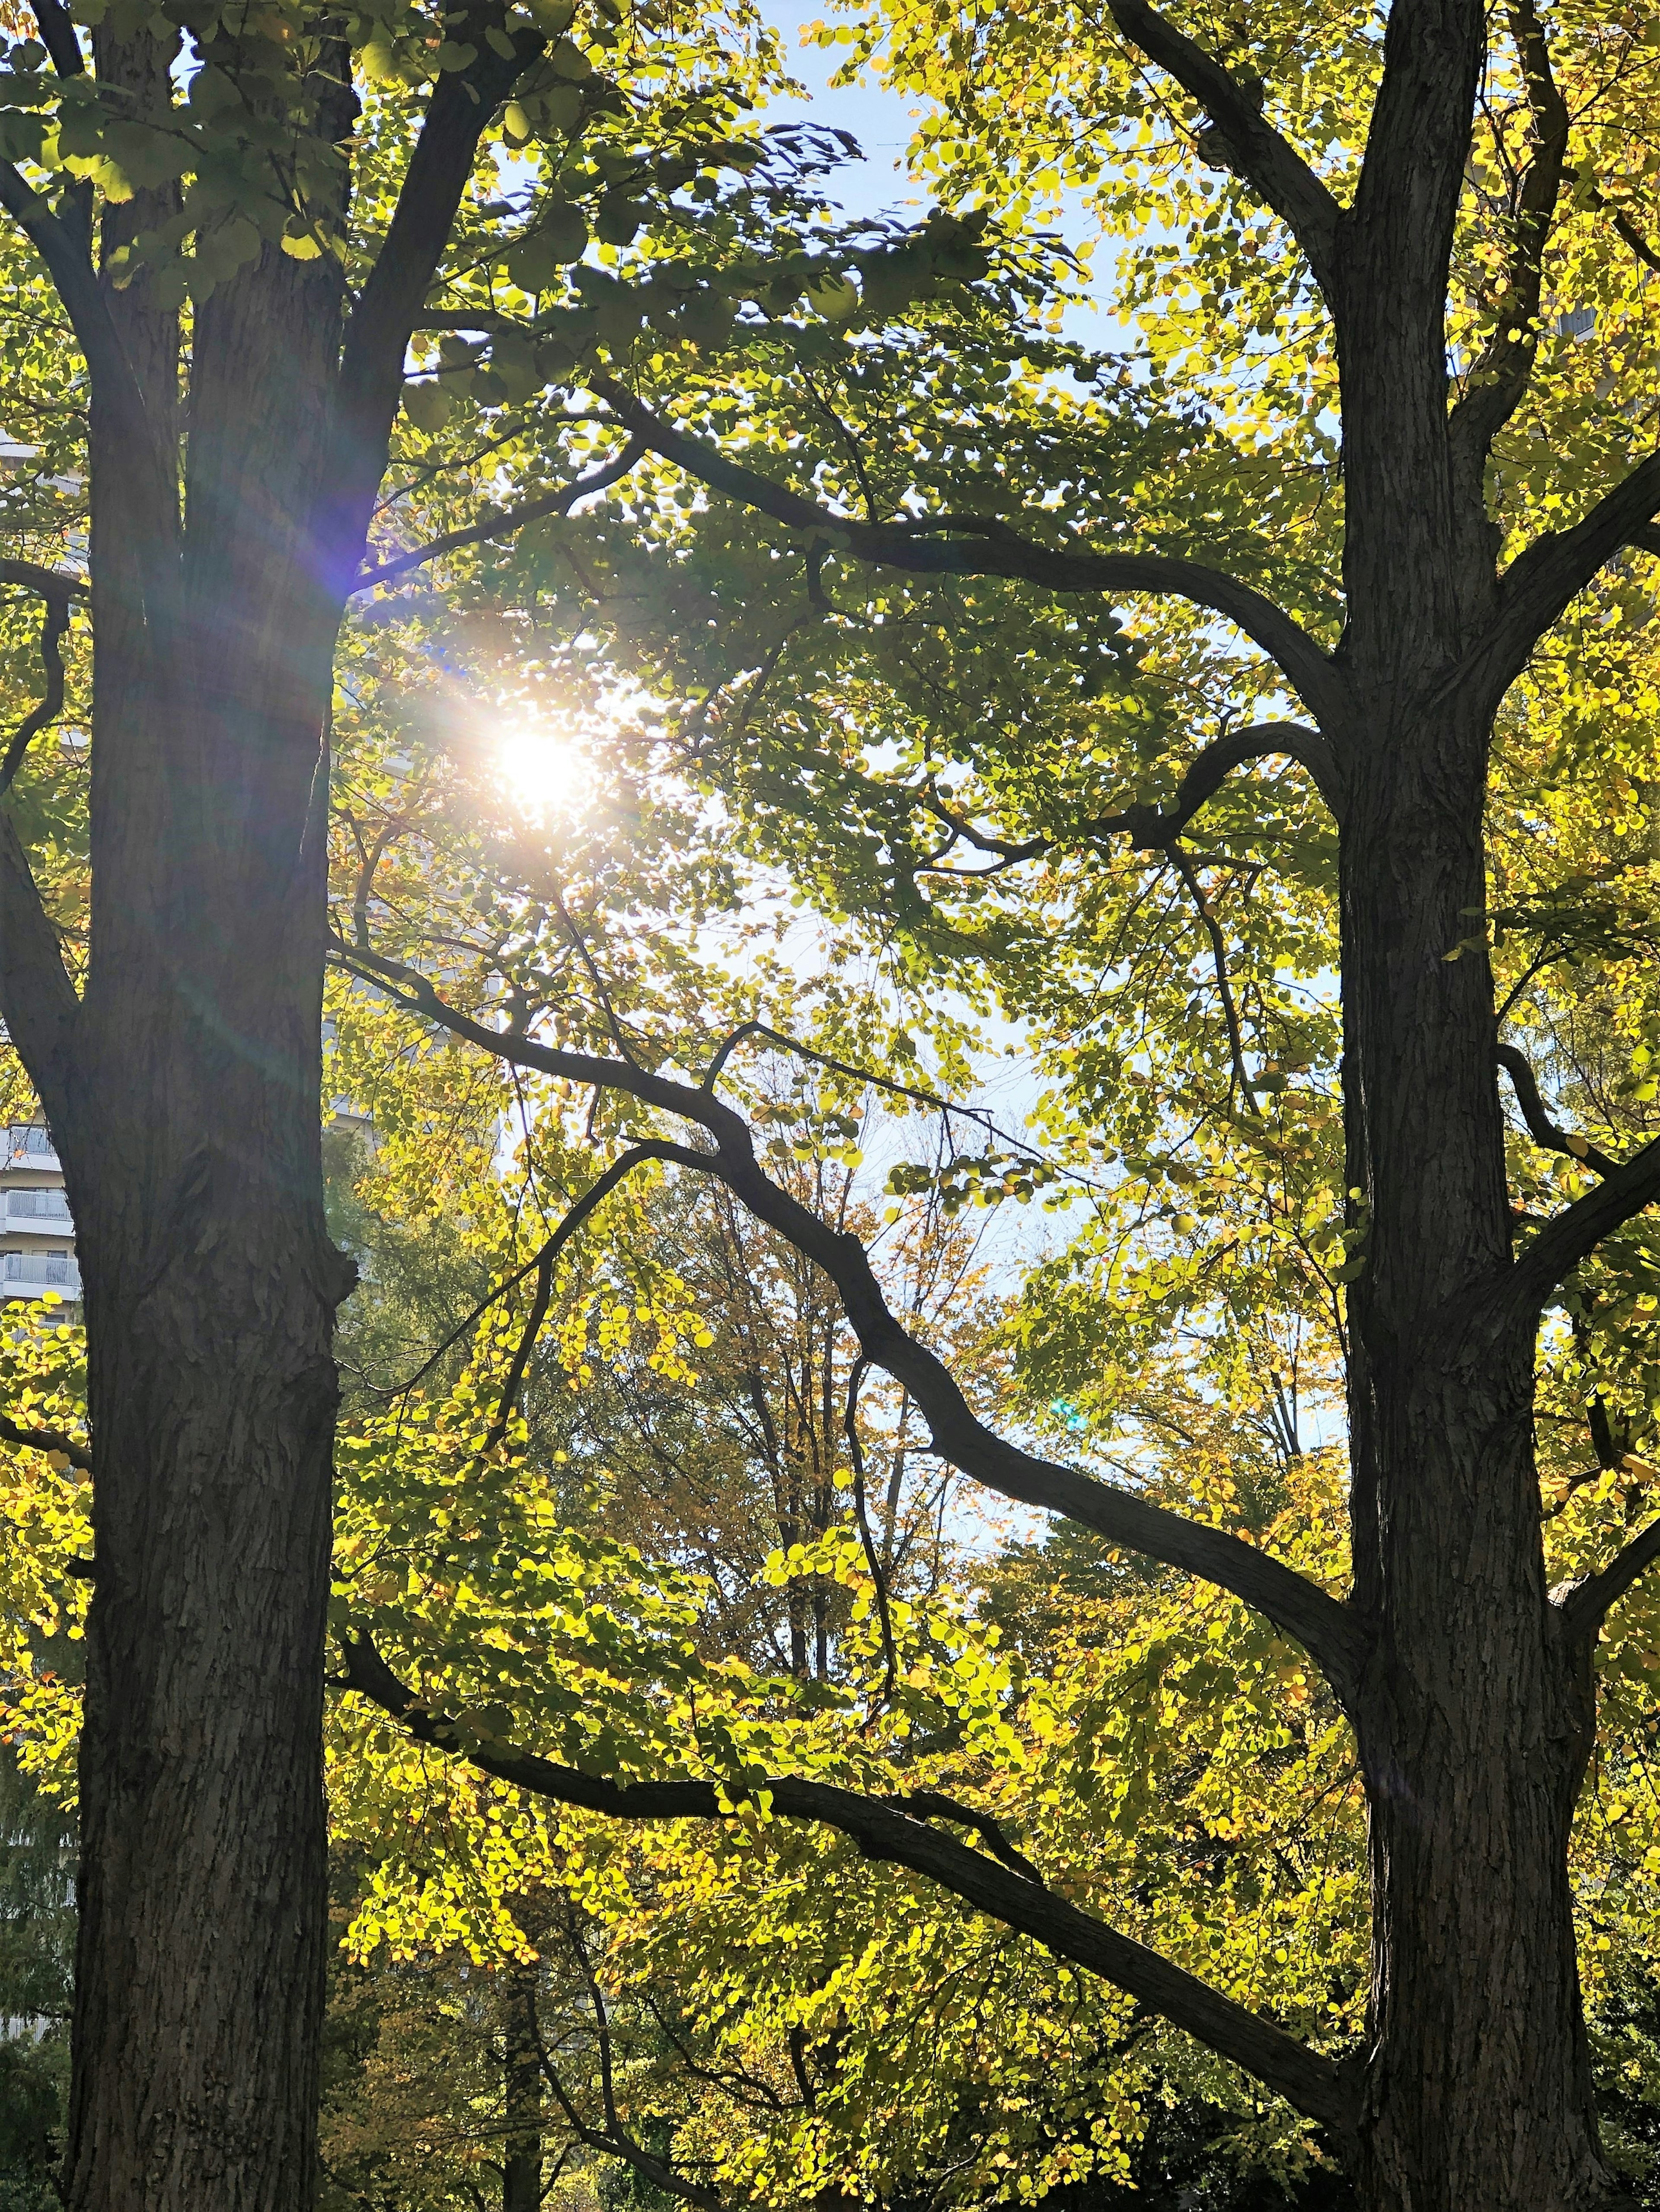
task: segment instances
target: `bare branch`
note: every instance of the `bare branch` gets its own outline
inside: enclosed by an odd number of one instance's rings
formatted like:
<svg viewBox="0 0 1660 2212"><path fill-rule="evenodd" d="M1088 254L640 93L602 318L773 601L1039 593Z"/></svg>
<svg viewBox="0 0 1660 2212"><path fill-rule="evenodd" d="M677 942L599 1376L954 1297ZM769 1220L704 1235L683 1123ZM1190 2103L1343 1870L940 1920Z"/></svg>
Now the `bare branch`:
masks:
<svg viewBox="0 0 1660 2212"><path fill-rule="evenodd" d="M1522 1114L1531 1135L1541 1147L1575 1158L1605 1176L1615 1171L1618 1164L1583 1139L1570 1136L1551 1121L1544 1106L1530 1064L1518 1048L1501 1044L1496 1049L1497 1062L1509 1073Z"/></svg>
<svg viewBox="0 0 1660 2212"><path fill-rule="evenodd" d="M1660 1521L1652 1521L1600 1571L1553 1595L1553 1601L1560 1608L1564 1634L1572 1644L1594 1638L1610 1608L1660 1555Z"/></svg>
<svg viewBox="0 0 1660 2212"><path fill-rule="evenodd" d="M415 1389L453 1347L467 1335L482 1317L528 1276L547 1267L604 1200L634 1169L647 1160L673 1158L677 1148L646 1142L634 1145L611 1164L567 1212L542 1247L516 1271L496 1285L446 1337L417 1370L401 1384L376 1394L392 1399ZM511 1410L512 1395L505 1389L498 1418L500 1427L492 1432L489 1443L498 1441ZM520 1345L526 1358L534 1341L533 1333ZM524 1370L520 1366L511 1392L515 1395Z"/></svg>
<svg viewBox="0 0 1660 2212"><path fill-rule="evenodd" d="M544 494L510 509L496 511L484 521L442 535L426 545L361 573L353 588L354 595L393 580L443 554L508 536L537 520L551 515L566 514L578 500L609 488L627 475L648 450L642 440L631 439L617 458L559 490Z"/></svg>
<svg viewBox="0 0 1660 2212"><path fill-rule="evenodd" d="M0 1441L21 1448L50 1455L59 1455L77 1470L91 1474L93 1464L88 1445L68 1432L47 1425L25 1428L5 1415L0 1415Z"/></svg>
<svg viewBox="0 0 1660 2212"><path fill-rule="evenodd" d="M1230 1104L1235 1086L1243 1093L1249 1110L1255 1104L1244 1060L1243 1037L1228 970L1225 940L1216 915L1200 884L1189 855L1173 842L1169 848L1170 855L1195 907L1212 949L1213 967L1229 1042L1232 1076L1230 1090Z"/></svg>
<svg viewBox="0 0 1660 2212"><path fill-rule="evenodd" d="M897 1658L893 1634L886 1574L878 1553L868 1516L865 1457L858 1423L858 1393L869 1363L862 1357L854 1362L849 1376L844 1419L844 1431L848 1448L853 1476L853 1494L857 1526L875 1595L885 1663L885 1684L880 1705L891 1701L897 1686ZM873 1705L871 1719L874 1720L880 1704Z"/></svg>
<svg viewBox="0 0 1660 2212"><path fill-rule="evenodd" d="M929 1449L1001 1494L1091 1526L1110 1543L1153 1557L1227 1589L1267 1616L1314 1656L1345 1709L1353 1707L1363 1634L1347 1607L1282 1562L1220 1529L1202 1525L1079 1471L1037 1458L998 1436L978 1420L945 1363L905 1329L889 1308L861 1241L832 1228L765 1175L755 1154L748 1126L738 1113L708 1093L627 1062L555 1048L492 1030L447 1006L425 978L396 963L337 944L341 964L399 996L403 1004L498 1058L585 1085L617 1091L701 1127L714 1143L708 1152L663 1144L657 1155L696 1172L717 1175L750 1211L821 1267L835 1284L862 1353L905 1387L932 1428Z"/></svg>
<svg viewBox="0 0 1660 2212"><path fill-rule="evenodd" d="M760 1783L779 1817L822 1823L851 1837L866 1857L903 1866L933 1881L973 1907L1128 1991L1177 2027L1242 2068L1310 2118L1346 2136L1355 2128L1358 2098L1348 2078L1334 2062L1306 2049L1277 2026L1229 2000L1177 1966L1073 1906L1044 1887L887 1804L830 1784L784 1777ZM387 1668L366 1632L343 1638L346 1682L425 1744L465 1758L480 1771L535 1795L613 1817L649 1820L727 1818L713 1783L685 1778L623 1784L506 1747L464 1750L453 1720L426 1709Z"/></svg>
<svg viewBox="0 0 1660 2212"><path fill-rule="evenodd" d="M654 416L612 377L590 370L587 381L626 426L656 452L714 489L792 528L811 530L860 560L919 574L997 575L1060 592L1178 597L1224 616L1272 659L1323 727L1343 719L1347 688L1329 655L1292 617L1254 588L1225 573L1191 561L1150 554L1072 551L1025 539L1008 524L979 516L952 516L872 523L839 515L738 464L716 449Z"/></svg>
<svg viewBox="0 0 1660 2212"><path fill-rule="evenodd" d="M1286 139L1262 118L1261 87L1248 89L1212 56L1142 0L1110 0L1110 12L1118 27L1147 58L1169 75L1203 108L1211 124L1200 140L1202 152L1252 186L1291 228L1321 289L1329 300L1336 290L1342 210L1324 184Z"/></svg>

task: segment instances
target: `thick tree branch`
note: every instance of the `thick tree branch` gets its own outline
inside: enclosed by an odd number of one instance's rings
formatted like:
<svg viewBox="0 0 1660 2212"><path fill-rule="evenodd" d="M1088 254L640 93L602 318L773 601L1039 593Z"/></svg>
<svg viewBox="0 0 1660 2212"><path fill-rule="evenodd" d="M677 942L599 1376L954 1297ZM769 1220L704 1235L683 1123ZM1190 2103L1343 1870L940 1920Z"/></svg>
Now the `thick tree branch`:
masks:
<svg viewBox="0 0 1660 2212"><path fill-rule="evenodd" d="M1353 2131L1357 2114L1355 2092L1338 2066L1147 1948L1072 1905L1040 1884L886 1804L830 1784L778 1777L763 1784L776 1816L829 1825L850 1837L867 1857L903 1866L938 1883L973 1907L1128 1991L1176 2026L1239 2066L1310 2118L1346 2136ZM481 1771L532 1794L618 1819L724 1819L714 1784L690 1778L623 1784L507 1747L464 1750L453 1720L427 1710L392 1674L365 1633L343 1638L346 1682L425 1744L465 1758Z"/></svg>
<svg viewBox="0 0 1660 2212"><path fill-rule="evenodd" d="M59 945L9 811L0 808L0 1016L50 1119L62 1127L70 1108L81 1013L80 1003L62 959Z"/></svg>
<svg viewBox="0 0 1660 2212"><path fill-rule="evenodd" d="M1389 299L1390 313L1398 314L1410 299L1412 318L1434 312L1438 337L1444 325L1446 282L1458 204L1462 187L1486 33L1485 0L1395 0L1387 15L1383 46L1383 68L1371 111L1361 173L1351 213L1353 241L1345 273L1370 286L1391 274L1406 291Z"/></svg>
<svg viewBox="0 0 1660 2212"><path fill-rule="evenodd" d="M1201 139L1203 150L1254 188L1290 228L1328 300L1335 296L1342 210L1321 179L1280 133L1262 119L1261 87L1247 89L1219 62L1143 0L1110 0L1110 14L1121 31L1153 63L1169 75L1204 109L1211 125Z"/></svg>
<svg viewBox="0 0 1660 2212"><path fill-rule="evenodd" d="M906 1388L932 1429L930 1449L985 1486L1025 1504L1079 1521L1112 1543L1152 1557L1233 1591L1309 1651L1347 1709L1352 1707L1361 1653L1361 1630L1346 1607L1283 1563L1224 1530L1202 1525L1079 1471L1037 1458L998 1436L979 1421L945 1363L903 1328L889 1307L861 1241L832 1228L764 1174L742 1116L708 1093L621 1060L563 1050L489 1029L448 1006L418 973L337 942L336 957L345 968L399 994L404 1005L498 1058L573 1082L619 1092L700 1127L713 1142L709 1151L665 1144L658 1156L721 1179L746 1207L824 1270L836 1285L862 1353Z"/></svg>
<svg viewBox="0 0 1660 2212"><path fill-rule="evenodd" d="M1542 1147L1580 1159L1604 1177L1615 1171L1619 1164L1583 1139L1571 1137L1551 1121L1546 1110L1530 1065L1520 1049L1502 1044L1496 1048L1496 1060L1510 1076L1522 1115L1532 1137Z"/></svg>
<svg viewBox="0 0 1660 2212"><path fill-rule="evenodd" d="M1496 700L1526 665L1535 644L1607 561L1628 544L1643 544L1647 526L1660 511L1660 453L1642 460L1573 527L1537 538L1511 563L1500 581L1499 610L1493 624L1460 670L1458 680L1480 682Z"/></svg>
<svg viewBox="0 0 1660 2212"><path fill-rule="evenodd" d="M1570 136L1570 113L1554 76L1548 40L1533 0L1511 0L1509 21L1522 65L1534 133L1534 149L1519 194L1512 250L1501 294L1493 306L1495 328L1468 375L1465 395L1451 412L1449 437L1467 466L1482 464L1496 434L1510 419L1528 388L1537 349L1544 254L1562 183Z"/></svg>
<svg viewBox="0 0 1660 2212"><path fill-rule="evenodd" d="M76 237L15 167L0 161L0 204L30 238L51 277L88 366L94 403L104 410L117 436L128 442L137 462L159 471L160 459L137 378L128 358L82 240Z"/></svg>
<svg viewBox="0 0 1660 2212"><path fill-rule="evenodd" d="M354 595L397 578L443 554L508 536L537 520L550 515L563 514L579 500L609 488L627 475L648 450L642 440L631 439L618 456L593 472L556 491L546 493L510 509L498 510L479 523L444 534L423 546L361 573L354 587Z"/></svg>
<svg viewBox="0 0 1660 2212"><path fill-rule="evenodd" d="M1185 772L1169 812L1136 804L1114 815L1096 818L1085 826L1091 836L1128 832L1136 850L1165 850L1180 836L1195 813L1218 792L1231 770L1245 763L1282 754L1304 766L1335 821L1342 820L1341 786L1336 760L1329 745L1318 732L1292 723L1256 724L1218 739L1205 748Z"/></svg>
<svg viewBox="0 0 1660 2212"><path fill-rule="evenodd" d="M1515 1319L1541 1311L1556 1288L1606 1237L1660 1197L1660 1140L1649 1142L1627 1162L1610 1164L1598 1187L1573 1202L1537 1231L1499 1286L1497 1304L1501 1316Z"/></svg>
<svg viewBox="0 0 1660 2212"><path fill-rule="evenodd" d="M318 529L323 558L344 601L354 586L399 402L408 342L419 319L468 182L483 131L521 73L544 50L544 39L525 30L506 34L500 5L477 9L448 36L476 44L477 58L465 70L441 74L435 88L381 249L349 321L342 352L332 481L325 496ZM486 34L492 28L512 46L510 57L498 53Z"/></svg>
<svg viewBox="0 0 1660 2212"><path fill-rule="evenodd" d="M1645 1570L1660 1557L1660 1521L1652 1521L1616 1555L1608 1566L1582 1581L1570 1585L1554 1597L1560 1611L1564 1634L1571 1644L1585 1641L1596 1636L1606 1614Z"/></svg>
<svg viewBox="0 0 1660 2212"><path fill-rule="evenodd" d="M70 623L70 599L64 593L48 596L42 622L40 646L46 680L42 698L22 720L0 757L0 798L3 797L15 780L33 738L57 719L62 710L65 678L60 645Z"/></svg>
<svg viewBox="0 0 1660 2212"><path fill-rule="evenodd" d="M1219 570L1188 560L1142 553L1098 553L1055 549L1023 538L1006 522L973 516L873 523L842 516L733 461L716 448L656 417L611 376L590 371L587 381L627 428L654 451L712 489L792 528L809 530L860 560L919 574L994 575L1031 583L1056 592L1177 597L1219 614L1249 637L1274 662L1323 727L1342 721L1346 688L1329 655L1291 616L1252 587Z"/></svg>
<svg viewBox="0 0 1660 2212"><path fill-rule="evenodd" d="M85 61L71 14L62 0L32 0L32 9L41 39L58 76L66 77L84 73Z"/></svg>

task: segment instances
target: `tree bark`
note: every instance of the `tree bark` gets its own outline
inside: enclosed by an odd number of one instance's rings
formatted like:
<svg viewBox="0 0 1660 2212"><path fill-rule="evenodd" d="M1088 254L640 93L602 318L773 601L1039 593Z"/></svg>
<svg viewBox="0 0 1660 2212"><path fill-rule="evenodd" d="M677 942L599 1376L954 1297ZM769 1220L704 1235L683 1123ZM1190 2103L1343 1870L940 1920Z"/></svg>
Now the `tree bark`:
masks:
<svg viewBox="0 0 1660 2212"><path fill-rule="evenodd" d="M93 946L76 1091L58 1121L87 1293L96 1559L81 1762L82 1850L68 2203L78 2212L288 2212L311 2201L326 1899L320 1712L336 1386L330 1347L334 1310L350 1279L323 1221L319 1110L328 708L336 616L313 583L306 532L325 451L341 319L336 284L271 249L198 311L187 527L176 559L137 574L122 548L98 565L112 527L131 527L131 456L108 454L94 477L94 590L115 604L100 638L94 745Z"/></svg>
<svg viewBox="0 0 1660 2212"><path fill-rule="evenodd" d="M543 2139L542 2070L537 2009L537 1966L531 1964L508 1968L504 1976L504 2082L506 2128L502 2212L538 2212L542 2199Z"/></svg>
<svg viewBox="0 0 1660 2212"><path fill-rule="evenodd" d="M1358 688L1366 750L1353 756L1341 851L1347 1138L1353 1219L1367 1229L1365 1269L1350 1291L1354 1602L1369 1632L1355 1717L1370 1808L1374 1972L1358 2160L1362 2197L1371 2212L1481 2206L1484 2212L1585 2212L1620 2201L1601 2154L1579 1992L1567 1865L1568 1828L1595 1731L1590 1654L1572 1648L1546 1588L1533 1432L1533 1319L1493 1323L1484 1291L1510 1267L1511 1240L1490 974L1477 920L1485 902L1481 828L1489 729L1484 706L1423 716L1399 665ZM1435 611L1420 605L1408 638L1415 654L1434 636Z"/></svg>

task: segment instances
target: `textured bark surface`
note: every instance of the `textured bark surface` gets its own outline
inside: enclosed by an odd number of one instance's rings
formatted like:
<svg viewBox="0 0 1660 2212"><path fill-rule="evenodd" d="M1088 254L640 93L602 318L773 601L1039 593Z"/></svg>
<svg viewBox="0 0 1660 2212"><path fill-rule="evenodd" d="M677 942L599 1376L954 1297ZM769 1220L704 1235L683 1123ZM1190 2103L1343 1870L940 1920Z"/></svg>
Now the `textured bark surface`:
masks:
<svg viewBox="0 0 1660 2212"><path fill-rule="evenodd" d="M86 1280L91 1425L97 1442L95 1559L81 1769L83 1836L69 2203L76 2207L295 2207L310 2196L325 1900L320 1728L335 1384L329 1338L347 1275L323 1225L318 1109L323 938L322 751L333 626L299 556L328 429L326 392L340 322L332 291L279 254L216 295L198 322L198 403L182 555L169 577L142 576L142 612L100 629L94 744L94 947L76 1108L60 1134Z"/></svg>
<svg viewBox="0 0 1660 2212"><path fill-rule="evenodd" d="M532 1965L508 1969L504 1982L504 2154L502 2212L538 2212L543 2194L543 2079L537 2004L538 1968Z"/></svg>
<svg viewBox="0 0 1660 2212"><path fill-rule="evenodd" d="M143 276L122 291L76 269L59 242L80 329L94 333L91 569L94 627L91 962L78 1009L44 939L7 979L6 1013L53 1124L74 1206L88 1325L95 1558L81 1763L82 1842L67 2203L82 2212L292 2212L312 2200L326 1899L321 1725L335 1388L331 1330L351 1271L327 1239L321 1194L319 1078L326 882L327 726L334 637L395 406L407 325L391 321L362 353L382 394L342 432L345 300L337 267L266 249L198 310L191 338L189 448L179 446L179 320L154 304ZM471 139L455 134L403 278L418 306L491 101L475 99ZM163 104L178 41L145 34L123 46L100 35L96 65L143 112ZM338 143L355 113L340 51L322 46L319 130ZM171 190L106 210L104 255L173 211ZM5 894L27 913L27 872L10 859Z"/></svg>

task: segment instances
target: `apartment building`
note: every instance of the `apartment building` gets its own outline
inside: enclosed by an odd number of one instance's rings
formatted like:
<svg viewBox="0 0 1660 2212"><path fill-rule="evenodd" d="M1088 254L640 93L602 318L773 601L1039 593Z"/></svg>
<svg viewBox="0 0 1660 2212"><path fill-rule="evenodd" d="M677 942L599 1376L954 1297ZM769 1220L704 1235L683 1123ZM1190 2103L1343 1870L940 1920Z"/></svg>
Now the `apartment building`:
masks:
<svg viewBox="0 0 1660 2212"><path fill-rule="evenodd" d="M78 1303L82 1292L76 1256L74 1224L68 1205L63 1171L47 1127L40 1123L14 1123L5 1128L3 1152L0 1152L0 1301L41 1301L50 1293L67 1303Z"/></svg>

